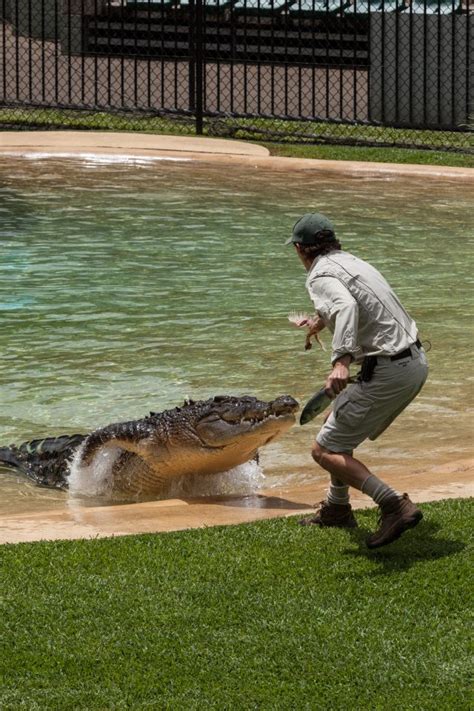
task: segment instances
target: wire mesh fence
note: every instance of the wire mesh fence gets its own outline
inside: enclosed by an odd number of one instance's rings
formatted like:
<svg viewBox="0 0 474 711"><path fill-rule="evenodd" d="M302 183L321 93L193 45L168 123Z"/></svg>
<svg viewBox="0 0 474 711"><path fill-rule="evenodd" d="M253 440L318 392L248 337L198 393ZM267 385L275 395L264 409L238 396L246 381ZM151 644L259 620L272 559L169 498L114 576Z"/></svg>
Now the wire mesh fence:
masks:
<svg viewBox="0 0 474 711"><path fill-rule="evenodd" d="M473 0L0 0L0 127L133 129L169 133L194 133L283 142L330 143L420 147L472 152L472 12Z"/></svg>

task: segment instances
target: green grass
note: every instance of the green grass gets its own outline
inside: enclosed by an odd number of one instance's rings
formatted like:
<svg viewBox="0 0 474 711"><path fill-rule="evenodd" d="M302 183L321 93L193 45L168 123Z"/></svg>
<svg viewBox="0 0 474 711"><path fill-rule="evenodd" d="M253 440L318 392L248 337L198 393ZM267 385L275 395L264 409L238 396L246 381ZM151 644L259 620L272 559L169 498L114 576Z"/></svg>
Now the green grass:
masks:
<svg viewBox="0 0 474 711"><path fill-rule="evenodd" d="M468 544L474 500L452 500L423 506L425 520L391 547L371 552L364 547L365 535L375 524L375 511L358 512L360 528L353 532L298 527L295 517L236 526L101 540L10 545L1 547L1 682L0 706L1 710L207 709L414 710L470 709L468 685L469 664L466 640L467 610L470 600Z"/></svg>
<svg viewBox="0 0 474 711"><path fill-rule="evenodd" d="M283 143L303 143L312 144L317 140L323 143L339 143L344 142L362 145L369 142L379 143L382 148L387 144L397 142L404 145L444 149L448 147L452 149L472 150L474 146L471 133L466 132L422 130L403 128L398 129L385 126L316 122L305 122L258 118L250 119L219 119L214 122L214 130L224 132L227 125L233 130L233 135L237 138L249 138L255 140L264 140L267 135L271 140Z"/></svg>
<svg viewBox="0 0 474 711"><path fill-rule="evenodd" d="M438 151L416 150L404 148L359 147L318 145L299 145L263 144L269 149L272 155L281 156L307 158L323 160L337 160L396 163L403 164L420 164L474 168L474 155Z"/></svg>
<svg viewBox="0 0 474 711"><path fill-rule="evenodd" d="M70 110L25 108L7 109L0 109L0 129L4 125L13 128L17 127L47 129L80 129L116 131L132 131L176 135L195 135L194 119L183 117L168 118L159 116L149 116L137 114L125 114L101 112L74 111Z"/></svg>
<svg viewBox="0 0 474 711"><path fill-rule="evenodd" d="M472 133L460 133L443 131L418 131L407 129L394 129L375 126L355 126L310 122L306 123L260 119L226 119L207 120L204 127L204 135L247 140L267 146L272 155L323 159L426 164L449 166L474 167L474 146ZM156 134L181 135L195 135L194 120L190 117L170 117L47 109L0 109L0 127L18 128L56 128L145 132ZM383 143L404 142L408 145L432 145L434 150L388 146ZM380 142L377 147L366 146L363 142ZM359 145L341 145L341 141L351 141ZM435 150L436 146L440 149L447 147L451 150Z"/></svg>

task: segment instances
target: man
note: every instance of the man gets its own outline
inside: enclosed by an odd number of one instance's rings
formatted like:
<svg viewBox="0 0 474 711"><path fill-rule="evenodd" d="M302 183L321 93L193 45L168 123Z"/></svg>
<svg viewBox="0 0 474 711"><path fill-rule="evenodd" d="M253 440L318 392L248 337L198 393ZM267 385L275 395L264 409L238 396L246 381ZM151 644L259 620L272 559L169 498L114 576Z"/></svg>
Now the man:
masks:
<svg viewBox="0 0 474 711"><path fill-rule="evenodd" d="M314 517L302 520L303 524L352 528L357 525L349 500L349 486L353 487L370 496L380 507L380 527L367 541L368 548L376 548L390 543L422 519L422 513L410 500L407 494L400 495L367 469L365 465L353 456L353 450L366 439L375 440L418 394L426 379L428 371L426 356L418 338L416 325L405 310L384 277L368 263L342 250L331 222L321 213L308 213L294 225L292 237L285 243L294 245L297 254L308 273L306 286L317 313L313 326L314 333L326 326L333 334L331 362L332 370L326 381L326 390L334 402L333 409L321 428L312 451L313 459L331 475L327 497ZM362 366L356 382L349 384L349 366L353 362Z"/></svg>

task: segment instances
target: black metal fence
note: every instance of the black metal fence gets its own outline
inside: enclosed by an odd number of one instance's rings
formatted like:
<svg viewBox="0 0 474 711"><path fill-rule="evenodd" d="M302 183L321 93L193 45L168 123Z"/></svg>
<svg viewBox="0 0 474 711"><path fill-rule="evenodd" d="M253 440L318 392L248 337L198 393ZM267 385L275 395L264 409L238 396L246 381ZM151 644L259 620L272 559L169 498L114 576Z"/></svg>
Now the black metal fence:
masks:
<svg viewBox="0 0 474 711"><path fill-rule="evenodd" d="M473 151L471 114L472 70L472 0L138 0L0 0L0 126L127 128L168 132L192 132L264 140L395 145Z"/></svg>

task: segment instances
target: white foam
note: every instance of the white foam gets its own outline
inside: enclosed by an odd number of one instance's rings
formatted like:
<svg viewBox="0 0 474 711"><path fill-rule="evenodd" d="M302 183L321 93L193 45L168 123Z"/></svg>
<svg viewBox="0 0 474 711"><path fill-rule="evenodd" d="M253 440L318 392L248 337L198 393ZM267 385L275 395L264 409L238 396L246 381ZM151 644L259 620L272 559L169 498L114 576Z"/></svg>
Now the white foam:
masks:
<svg viewBox="0 0 474 711"><path fill-rule="evenodd" d="M109 447L100 449L94 457L90 465L85 466L81 463L83 444L77 449L70 465L70 473L68 481L69 485L69 493L73 496L104 496L111 497L113 481L111 474L113 465L122 450L118 447Z"/></svg>
<svg viewBox="0 0 474 711"><path fill-rule="evenodd" d="M209 475L188 475L175 478L171 483L166 498L199 497L226 495L245 495L252 494L263 486L265 479L262 467L255 461L250 461L221 473Z"/></svg>
<svg viewBox="0 0 474 711"><path fill-rule="evenodd" d="M74 158L88 163L97 164L114 164L121 163L139 165L145 165L157 161L186 162L191 162L192 158L186 158L166 156L141 156L113 154L98 154L82 152L52 152L30 151L13 151L11 152L3 152L2 155L11 156L20 156L27 159L36 160L63 158Z"/></svg>
<svg viewBox="0 0 474 711"><path fill-rule="evenodd" d="M162 496L156 495L155 499L181 498L186 497L190 498L225 495L248 495L263 487L265 479L262 469L256 461L250 461L224 472L210 475L190 474L181 476L171 480L164 490ZM149 499L149 496L132 496L113 491L113 482L112 471L114 463L122 451L119 447L109 447L100 449L88 466L81 464L83 444L77 450L70 465L69 490L71 497L102 497L109 500L134 501L141 499Z"/></svg>

